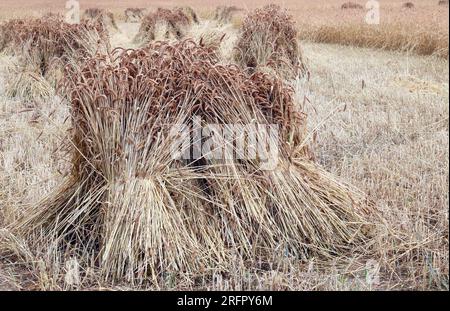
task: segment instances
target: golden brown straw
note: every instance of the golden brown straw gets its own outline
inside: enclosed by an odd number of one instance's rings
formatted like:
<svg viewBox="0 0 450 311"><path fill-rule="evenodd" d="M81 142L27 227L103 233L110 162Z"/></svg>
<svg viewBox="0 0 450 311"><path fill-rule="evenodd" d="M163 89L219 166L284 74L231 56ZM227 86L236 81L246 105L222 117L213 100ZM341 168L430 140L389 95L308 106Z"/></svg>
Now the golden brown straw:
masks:
<svg viewBox="0 0 450 311"><path fill-rule="evenodd" d="M271 69L277 74L288 79L294 78L307 72L298 41L298 33L294 22L292 16L278 6L271 4L248 14L244 20L242 25L236 46L235 61L243 67L252 71L267 68Z"/></svg>
<svg viewBox="0 0 450 311"><path fill-rule="evenodd" d="M134 40L137 43L146 43L158 39L182 39L185 34L186 28L191 24L191 20L182 8L172 9L174 10L158 8L156 11L149 14L144 17L139 31Z"/></svg>
<svg viewBox="0 0 450 311"><path fill-rule="evenodd" d="M62 89L71 103L73 156L72 174L60 189L29 210L14 226L14 231L21 236L32 237L31 243L50 241L63 253L75 249L83 264L92 259L105 279L162 284L167 274L203 276L214 270L226 271L237 258L251 265L279 253L297 257L318 256L326 258L365 245L367 228L367 211L359 193L342 184L311 161L305 139L305 117L293 100L292 89L279 80L261 72L249 76L236 66L220 65L214 49L200 46L189 40L173 43L155 42L139 50L116 50L110 54L86 58L82 66L68 66ZM170 149L179 134L170 130L172 124L189 124L195 116L207 123L248 125L253 123L278 124L280 131L279 141L280 157L278 166L273 171L261 171L261 159L226 160L195 157L182 161L172 158ZM236 142L224 141L225 146Z"/></svg>

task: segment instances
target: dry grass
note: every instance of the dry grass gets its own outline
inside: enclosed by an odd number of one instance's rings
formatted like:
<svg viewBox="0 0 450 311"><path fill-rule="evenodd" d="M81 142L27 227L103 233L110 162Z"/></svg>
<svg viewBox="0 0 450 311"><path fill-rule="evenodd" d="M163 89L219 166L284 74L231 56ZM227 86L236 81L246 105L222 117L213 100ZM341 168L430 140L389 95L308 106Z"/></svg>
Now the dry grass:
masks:
<svg viewBox="0 0 450 311"><path fill-rule="evenodd" d="M221 24L214 20L203 19L200 23L192 26L186 36L187 37L191 38L201 46L212 47L215 49L222 63L231 64L235 64L234 57L235 48L237 37L237 29L231 24Z"/></svg>
<svg viewBox="0 0 450 311"><path fill-rule="evenodd" d="M30 20L16 19L0 24L0 31L4 44L2 50L6 49L8 53L18 56L24 55L36 58L40 69L39 73L44 76L49 71L51 63L55 57L66 62L69 54L84 54L92 52L91 48L87 43L89 34L93 33L97 34L98 39L106 40L108 34L101 24L97 23L84 22L76 25L71 25L64 22L59 16L54 17L46 17Z"/></svg>
<svg viewBox="0 0 450 311"><path fill-rule="evenodd" d="M374 27L368 25L354 26L356 25L325 26L318 26L315 28L311 27L307 30L303 27L300 36L303 39L321 43L336 44L360 47L366 47L405 52L409 54L428 55L435 55L444 58L448 58L448 33L434 32L425 29L419 30L412 30L401 24L391 24L389 25Z"/></svg>
<svg viewBox="0 0 450 311"><path fill-rule="evenodd" d="M409 9L413 9L415 7L414 4L415 3L410 2L406 2L402 4L402 7Z"/></svg>
<svg viewBox="0 0 450 311"><path fill-rule="evenodd" d="M432 4L428 2L419 1L414 3L414 10L405 10L402 3L381 3L380 8L380 25L369 25L365 23L366 10L332 10L312 11L298 16L300 37L302 39L315 42L348 45L360 47L365 47L398 51L407 51L414 54L423 55L434 55L444 58L448 58L448 22L449 18L448 11L439 7L436 3Z"/></svg>
<svg viewBox="0 0 450 311"><path fill-rule="evenodd" d="M200 20L195 10L191 7L187 6L183 6L183 7L174 8L180 10L190 19L190 23L193 24L199 24Z"/></svg>
<svg viewBox="0 0 450 311"><path fill-rule="evenodd" d="M449 197L448 192L449 148L448 143L449 131L448 122L449 112L448 101L449 91L447 62L430 57L407 57L397 54L322 45L314 45L304 49L311 60L312 79L309 92L301 92L301 96L306 95L312 103L322 103L311 108L310 116L314 125L337 106L341 107L318 135L319 161L334 173L344 177L368 193L381 209L386 222L385 234L379 234L379 255L373 258L380 262L382 274L380 286L386 289L448 289L448 229L448 211Z"/></svg>
<svg viewBox="0 0 450 311"><path fill-rule="evenodd" d="M86 250L72 247L63 252L57 246L61 239L49 245L35 233L24 239L4 229L17 221L38 199L53 193L58 184L71 179L73 164L68 162L74 154L72 144L70 157L61 146L61 141L68 141L66 130L72 126L67 103L57 98L41 100L38 94L31 94L26 100L19 98L11 99L0 82L0 242L2 250L9 249L3 256L0 271L0 288L35 289L134 289L138 288L189 289L360 290L418 289L448 290L448 166L448 63L444 59L320 44L304 43L302 47L309 60L310 80L300 79L291 82L295 87L295 101L308 115L308 131L305 135L314 141L314 153L319 163L333 174L359 187L374 203L383 223L378 227L370 244L370 254L353 249L340 256L336 253L328 260L310 251L302 260L281 252L266 254L260 262L245 260L241 253L228 252L220 268L200 272L205 278L195 278L193 273L175 273L157 276L158 281L140 286L123 283L115 286L104 280L105 271L100 269L94 257L88 258L79 254L99 251L96 247ZM241 173L216 166L211 168L211 176L227 174L235 176L235 181L211 177L209 182L224 190L219 194L210 194L217 206L228 205L232 197L253 203L244 205L245 214L238 213L245 225L251 222L253 207L262 203L247 200L262 190L259 181L243 177ZM189 187L195 191L177 195L186 205L205 206L203 188L194 185L199 175L197 171L188 178L173 184L176 194ZM221 45L232 46L236 35L231 26L202 22L188 31L201 39L204 31L227 34ZM118 193L130 193L143 188L141 199L147 201L149 193L161 196L158 187L143 183L137 178L127 186L113 185ZM367 259L374 260L379 266L380 283L366 283ZM0 80L4 79L10 63L18 59L2 54L0 58ZM281 173L272 177L295 185L297 173ZM129 207L138 203L123 196L111 194L111 199ZM252 236L251 226L232 231L235 237ZM329 7L315 12L317 19L331 21L319 17L330 13ZM115 45L129 44L122 36L114 34ZM318 172L317 166L311 167L302 163L296 169ZM190 253L185 252L175 262L182 267ZM419 0L415 10L407 10L417 19L417 13L424 6ZM80 217L90 229L89 219L101 219L90 215L86 218ZM91 208L95 202L87 200L78 205ZM115 250L128 247L123 244L109 250L112 257ZM122 270L129 277L139 281L139 276ZM207 256L198 256L194 259L201 265ZM195 244L190 240L183 244L187 250ZM128 255L113 261L117 263L132 258ZM94 188L90 199L103 190ZM75 230L81 237L87 235L85 230ZM25 80L17 90L27 89ZM398 24L406 25L405 19L398 18ZM247 191L236 191L236 183ZM80 278L75 286L68 280ZM396 32L386 32L385 40ZM227 226L235 219L228 217ZM73 233L73 227L63 227ZM101 63L110 63L106 57ZM220 243L218 235L211 234ZM300 20L303 12L295 16ZM319 170L329 179L329 174ZM284 200L294 200L290 195ZM100 97L98 103L105 104Z"/></svg>
<svg viewBox="0 0 450 311"><path fill-rule="evenodd" d="M312 73L310 82L300 81L295 97L303 102L305 96L315 105L308 108L311 130L319 123L327 120L320 130L315 146L317 158L327 169L358 186L380 207L386 220L385 228L377 234L374 259L380 264L380 283L369 285L365 280L367 258L355 256L344 258L337 257L327 263L316 258L303 261L275 254L259 267L253 269L237 258L225 274L213 270L211 278L194 281L187 275L175 282L170 276L160 288L173 289L199 288L224 289L329 290L368 289L448 289L448 135L448 68L445 62L431 58L411 57L407 59L397 54L305 43L305 53L311 57L310 68ZM64 152L59 149L64 132L70 125L67 121L67 106L57 101L48 101L31 107L20 101L13 103L4 97L0 101L1 130L0 141L1 158L0 199L3 207L0 218L3 226L17 218L27 206L52 191L70 171ZM56 264L48 249L43 248L36 254L30 254L25 242L21 252L37 265L25 270L16 264L4 265L2 278L10 288L37 289L74 289L63 282L70 258ZM95 270L84 271L80 287L95 289L112 286L98 278ZM36 111L42 116L37 122L31 122ZM122 284L118 289L132 288L128 285ZM361 79L367 82L361 91Z"/></svg>

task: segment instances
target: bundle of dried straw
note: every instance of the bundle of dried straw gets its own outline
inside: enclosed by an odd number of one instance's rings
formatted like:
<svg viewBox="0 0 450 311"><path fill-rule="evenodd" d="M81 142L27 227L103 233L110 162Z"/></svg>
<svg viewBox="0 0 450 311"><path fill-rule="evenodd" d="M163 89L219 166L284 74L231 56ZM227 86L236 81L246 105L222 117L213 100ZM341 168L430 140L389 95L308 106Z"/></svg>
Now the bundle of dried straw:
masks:
<svg viewBox="0 0 450 311"><path fill-rule="evenodd" d="M311 161L305 138L305 116L293 100L292 90L279 79L259 72L250 76L237 67L220 65L214 49L203 47L188 40L174 43L155 42L140 50L116 50L110 54L86 58L83 66L68 66L62 89L71 103L73 128L71 143L73 147L73 167L71 175L60 189L32 208L14 226L16 233L28 237L34 243L53 243L62 252L77 249L81 264L95 264L106 279L140 283L150 280L158 284L167 273L199 276L214 270L226 271L237 257L250 264L266 260L276 253L300 257L311 256L329 257L365 245L368 213L360 193L342 184ZM273 170L261 170L261 158L228 159L210 158L203 154L182 160L176 160L170 150L180 134L172 129L172 124L188 124L198 117L206 124L219 124L226 128L231 125L278 124L280 131L277 143L279 147L278 165ZM212 138L219 147L231 146L234 153L237 141ZM194 143L191 139L185 149L191 149Z"/></svg>

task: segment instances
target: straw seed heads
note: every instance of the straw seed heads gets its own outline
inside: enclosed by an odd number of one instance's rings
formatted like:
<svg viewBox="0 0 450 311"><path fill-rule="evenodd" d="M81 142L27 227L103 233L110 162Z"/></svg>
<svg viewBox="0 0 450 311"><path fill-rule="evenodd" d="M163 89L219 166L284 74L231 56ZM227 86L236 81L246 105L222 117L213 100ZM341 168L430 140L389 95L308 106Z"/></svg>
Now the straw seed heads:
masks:
<svg viewBox="0 0 450 311"><path fill-rule="evenodd" d="M191 25L191 20L182 9L172 9L174 10L158 8L157 11L150 13L143 18L141 26L135 40L136 43L145 43L153 40L162 39L180 39L184 37L186 28Z"/></svg>
<svg viewBox="0 0 450 311"><path fill-rule="evenodd" d="M149 280L159 285L167 274L201 275L213 269L228 269L237 257L251 265L269 258L277 252L301 258L314 254L325 258L363 246L366 240L367 212L361 195L336 180L309 160L308 148L304 144L306 117L293 100L292 89L278 79L259 72L250 76L236 66L219 64L214 50L188 40L174 43L156 42L142 49L128 50L117 49L109 55L99 55L85 59L84 66L68 66L62 90L71 104L73 153L72 174L60 189L28 211L14 226L23 237L41 234L41 239L50 239L62 249L77 249L83 263L94 257L103 278L110 280L126 279L132 282L141 283ZM188 124L196 116L208 124L276 124L280 127L278 167L269 171L261 171L258 158L236 160L224 159L209 159L203 156L180 161L171 156L171 147L180 134L171 130L172 124ZM234 146L234 140L216 142Z"/></svg>
<svg viewBox="0 0 450 311"><path fill-rule="evenodd" d="M235 61L244 68L252 70L250 71L269 69L284 78L293 78L307 72L297 38L298 33L291 15L276 5L268 5L261 9L257 9L245 18L241 28L235 51Z"/></svg>

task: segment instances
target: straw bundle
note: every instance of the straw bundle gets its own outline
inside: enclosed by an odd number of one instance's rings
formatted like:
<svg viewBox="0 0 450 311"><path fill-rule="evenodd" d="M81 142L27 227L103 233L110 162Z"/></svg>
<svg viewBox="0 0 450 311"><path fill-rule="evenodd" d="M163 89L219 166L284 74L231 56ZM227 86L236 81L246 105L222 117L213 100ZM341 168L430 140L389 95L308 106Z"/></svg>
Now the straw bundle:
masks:
<svg viewBox="0 0 450 311"><path fill-rule="evenodd" d="M362 5L354 2L347 2L341 5L341 9L357 9L361 10L364 9Z"/></svg>
<svg viewBox="0 0 450 311"><path fill-rule="evenodd" d="M236 45L235 61L244 68L254 70L267 68L271 69L284 78L292 78L307 72L297 38L298 34L292 16L288 14L286 10L282 10L278 5L271 4L260 9L257 9L246 17L240 30L240 35Z"/></svg>
<svg viewBox="0 0 450 311"><path fill-rule="evenodd" d="M145 9L143 8L127 8L125 11L125 22L137 22L141 21L144 16L144 13Z"/></svg>
<svg viewBox="0 0 450 311"><path fill-rule="evenodd" d="M172 9L174 10L158 8L155 12L151 13L144 17L139 31L134 40L137 43L147 43L150 41L158 39L180 39L184 37L187 28L191 23L190 19L183 10L179 9Z"/></svg>
<svg viewBox="0 0 450 311"><path fill-rule="evenodd" d="M83 15L83 19L89 21L99 23L105 28L109 27L113 29L118 30L118 27L115 20L114 14L105 10L96 8L89 8L87 9L86 9Z"/></svg>
<svg viewBox="0 0 450 311"><path fill-rule="evenodd" d="M109 280L126 280L139 283L149 280L159 285L167 274L199 276L215 269L226 270L238 256L251 265L278 252L302 258L312 255L329 257L365 244L366 211L359 195L340 183L309 160L309 152L305 144L305 117L293 100L292 89L276 78L260 73L249 76L238 67L219 65L215 51L188 40L174 43L155 42L139 50L116 50L111 54L86 59L85 65L68 67L62 90L68 95L72 111L74 153L72 175L58 191L28 211L13 227L21 236L40 236L39 241L50 241L64 248L77 249L80 257L93 258L104 277ZM280 131L278 142L280 153L278 166L272 170L261 170L261 158L234 160L209 158L205 155L192 156L184 160L173 159L170 149L181 134L172 130L172 124L190 124L198 116L204 123L221 125L278 124ZM213 138L220 147L235 146L236 141ZM193 148L192 141L183 151Z"/></svg>
<svg viewBox="0 0 450 311"><path fill-rule="evenodd" d="M179 10L180 10L190 19L190 23L193 24L199 24L200 21L198 16L194 9L192 7L186 6L182 6L184 7L178 7L174 9Z"/></svg>

